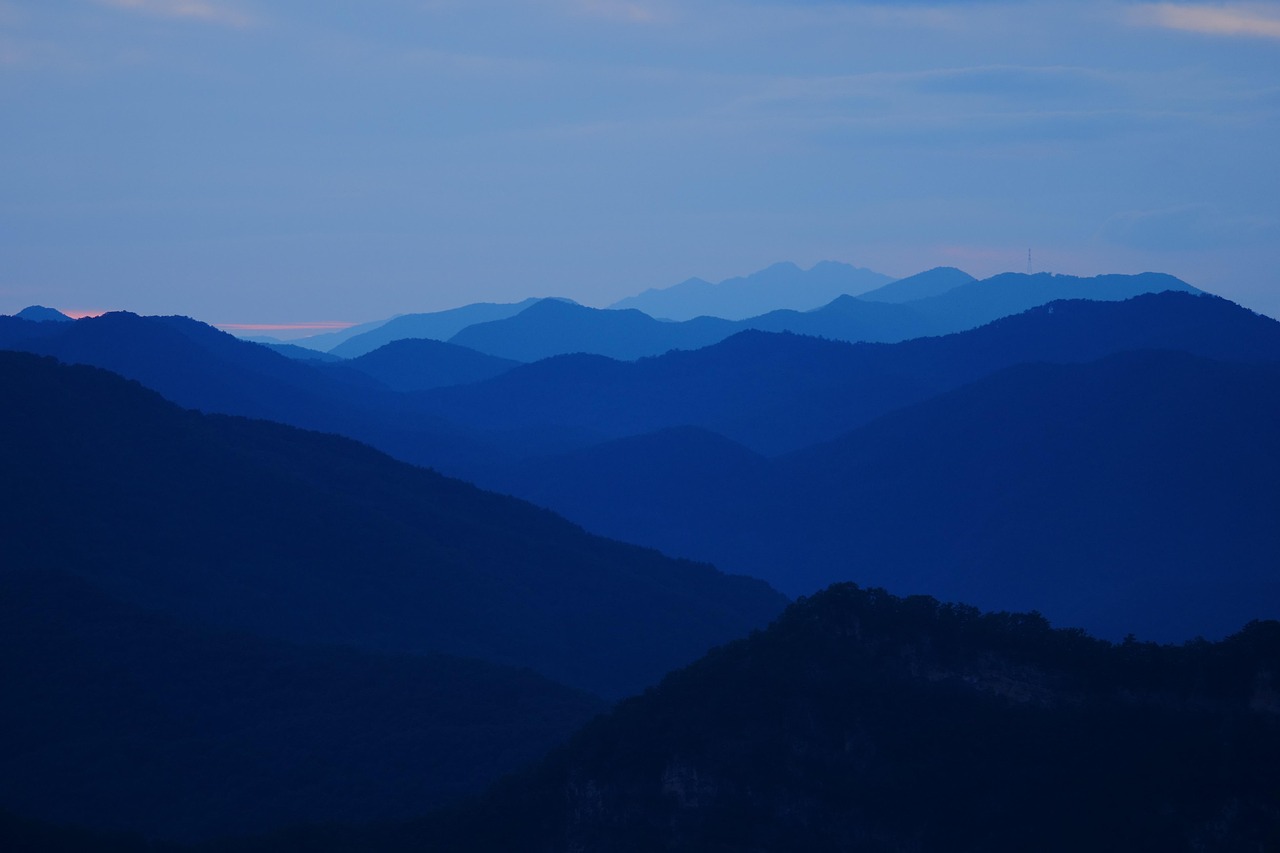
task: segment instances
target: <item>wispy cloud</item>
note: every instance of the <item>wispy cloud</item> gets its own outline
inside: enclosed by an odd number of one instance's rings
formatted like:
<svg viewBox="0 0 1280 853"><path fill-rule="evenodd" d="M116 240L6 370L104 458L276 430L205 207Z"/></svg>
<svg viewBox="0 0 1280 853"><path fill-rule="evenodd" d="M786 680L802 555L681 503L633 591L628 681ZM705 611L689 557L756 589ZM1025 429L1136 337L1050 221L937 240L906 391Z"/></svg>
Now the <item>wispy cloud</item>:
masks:
<svg viewBox="0 0 1280 853"><path fill-rule="evenodd" d="M1274 5L1264 6L1249 4L1227 5L1189 5L1170 3L1154 3L1139 5L1132 13L1133 19L1139 24L1219 36L1246 37L1280 39L1280 11Z"/></svg>
<svg viewBox="0 0 1280 853"><path fill-rule="evenodd" d="M253 17L244 12L219 3L210 2L206 0L95 0L100 5L161 17L188 20L238 28L246 28L254 25L255 21Z"/></svg>

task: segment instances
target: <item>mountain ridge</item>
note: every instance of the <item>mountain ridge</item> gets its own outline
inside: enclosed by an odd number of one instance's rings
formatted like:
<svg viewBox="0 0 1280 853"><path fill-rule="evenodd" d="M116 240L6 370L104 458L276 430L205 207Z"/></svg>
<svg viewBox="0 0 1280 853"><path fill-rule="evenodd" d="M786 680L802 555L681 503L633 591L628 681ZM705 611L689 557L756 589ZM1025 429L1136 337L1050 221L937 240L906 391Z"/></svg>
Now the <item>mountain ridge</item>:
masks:
<svg viewBox="0 0 1280 853"><path fill-rule="evenodd" d="M0 388L24 416L0 427L0 467L6 483L0 522L12 567L73 567L108 594L143 608L291 641L347 644L383 652L440 652L529 667L557 681L612 697L632 692L711 645L770 619L786 600L760 581L725 576L710 567L594 537L549 511L396 461L355 441L275 424L181 410L154 393L98 369L67 366L26 354L0 352Z"/></svg>

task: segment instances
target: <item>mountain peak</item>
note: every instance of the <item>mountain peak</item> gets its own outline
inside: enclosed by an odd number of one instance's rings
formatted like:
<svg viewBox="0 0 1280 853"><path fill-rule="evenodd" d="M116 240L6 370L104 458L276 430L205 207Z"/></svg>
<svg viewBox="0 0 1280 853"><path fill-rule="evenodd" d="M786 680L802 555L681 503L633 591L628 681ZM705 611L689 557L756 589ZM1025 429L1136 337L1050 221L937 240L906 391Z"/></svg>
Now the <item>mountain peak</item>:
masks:
<svg viewBox="0 0 1280 853"><path fill-rule="evenodd" d="M73 318L55 309L39 305L33 305L25 308L14 316L26 320L36 322L72 322Z"/></svg>

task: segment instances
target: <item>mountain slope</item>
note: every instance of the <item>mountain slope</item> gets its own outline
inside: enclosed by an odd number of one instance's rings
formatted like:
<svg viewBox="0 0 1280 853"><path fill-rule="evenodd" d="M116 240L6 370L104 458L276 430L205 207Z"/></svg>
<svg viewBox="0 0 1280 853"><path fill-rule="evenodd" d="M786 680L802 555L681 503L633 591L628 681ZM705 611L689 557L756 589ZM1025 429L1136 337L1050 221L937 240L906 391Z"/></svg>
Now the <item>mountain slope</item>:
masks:
<svg viewBox="0 0 1280 853"><path fill-rule="evenodd" d="M997 609L1039 609L1060 624L1079 625L1111 637L1133 632L1145 638L1182 640L1195 635L1218 636L1251 618L1280 616L1280 578L1275 572L1280 543L1280 367L1217 362L1179 353L1122 353L1087 365L1018 365L934 399L895 411L834 441L766 462L721 450L698 469L681 465L691 452L671 432L619 441L569 455L530 462L512 472L506 485L600 533L761 577L790 594L805 594L840 579L871 583L903 592L925 592Z"/></svg>
<svg viewBox="0 0 1280 853"><path fill-rule="evenodd" d="M1067 299L1116 301L1169 290L1200 294L1197 290L1171 276L1148 273L1136 276L1116 275L1081 278L1043 274L1034 276L1008 274L952 286L951 273L942 271L946 285L942 294L901 303L896 300L865 301L845 294L808 311L778 310L732 322L705 316L681 322L657 321L632 309L596 310L568 303L559 306L541 305L502 320L462 329L451 341L494 355L526 361L573 353L591 353L624 360L660 355L672 349L695 349L708 346L744 330L759 330L812 335L852 342L895 342L967 330L1053 301ZM907 291L935 292L939 287L929 279L904 285Z"/></svg>
<svg viewBox="0 0 1280 853"><path fill-rule="evenodd" d="M959 286L975 280L971 275L953 267L939 267L891 282L873 290L858 295L859 299L864 301L902 303L937 296Z"/></svg>
<svg viewBox="0 0 1280 853"><path fill-rule="evenodd" d="M824 261L805 271L791 263L779 263L747 276L728 279L715 284L695 278L664 289L651 289L608 306L613 309L637 309L653 317L680 321L702 316L739 320L781 309L804 311L821 306L842 295L856 295L889 282L889 277L868 270L837 262Z"/></svg>
<svg viewBox="0 0 1280 853"><path fill-rule="evenodd" d="M710 646L767 621L784 600L758 581L723 576L713 569L597 538L545 511L393 460L355 442L272 424L182 411L143 389L98 370L68 367L23 354L0 353L0 391L18 414L0 423L0 526L9 567L70 569L116 597L149 609L294 641L340 643L383 651L446 652L532 668L556 680L613 697L632 692Z"/></svg>
<svg viewBox="0 0 1280 853"><path fill-rule="evenodd" d="M7 809L44 820L184 840L271 830L303 822L356 823L417 817L451 796L471 792L539 757L601 709L604 703L533 674L460 658L385 656L339 648L294 646L175 621L114 601L77 579L53 573L0 572L0 677L7 689L0 707L0 801Z"/></svg>
<svg viewBox="0 0 1280 853"><path fill-rule="evenodd" d="M494 435L448 422L409 395L394 392L345 364L327 365L287 358L260 345L247 342L185 317L143 317L121 312L69 323L34 323L0 316L0 347L54 356L67 363L88 363L136 380L182 406L207 412L267 419L298 427L345 435L373 445L401 459L452 473L497 460L577 446L580 440L559 430L542 428L526 434L516 430Z"/></svg>
<svg viewBox="0 0 1280 853"><path fill-rule="evenodd" d="M569 353L593 353L625 361L662 353L672 349L697 349L716 342L732 333L734 326L728 321L706 316L680 323L657 320L635 309L602 310L557 300L543 300L510 318L468 326L450 338L450 342L499 357L528 362Z"/></svg>
<svg viewBox="0 0 1280 853"><path fill-rule="evenodd" d="M1045 273L1034 274L1004 273L990 278L966 283L929 298L914 300L909 304L952 332L968 329L1057 300L1084 299L1099 301L1116 301L1129 299L1144 294L1170 291L1202 294L1199 290L1170 275L1157 273L1130 275L1115 274L1083 277Z"/></svg>
<svg viewBox="0 0 1280 853"><path fill-rule="evenodd" d="M1254 361L1280 360L1280 324L1215 297L1165 292L1120 302L1068 301L1045 306L964 333L884 345L856 345L792 335L745 332L696 352L676 352L627 364L593 356L565 356L531 364L484 383L429 392L426 403L449 420L490 429L569 427L594 430L607 440L688 424L717 432L762 454L775 455L832 439L894 409L923 400L1012 365L1028 361L1082 362L1129 349L1177 349L1214 358Z"/></svg>
<svg viewBox="0 0 1280 853"><path fill-rule="evenodd" d="M54 309L38 305L32 305L20 311L14 316L20 319L36 322L70 322L72 318Z"/></svg>
<svg viewBox="0 0 1280 853"><path fill-rule="evenodd" d="M1280 623L1257 623L1222 643L1163 647L1134 643L1112 646L1073 632L1053 631L1036 615L982 614L972 608L843 585L798 602L767 630L722 648L589 725L536 770L501 785L472 807L366 841L365 849L446 851L559 850L662 851L916 851L938 853L1105 850L1269 850L1280 826L1280 705L1275 674L1280 666Z"/></svg>
<svg viewBox="0 0 1280 853"><path fill-rule="evenodd" d="M437 312L400 315L366 332L349 337L327 350L333 354L345 358L355 358L397 340L421 338L446 341L468 326L501 319L517 314L542 300L534 297L515 303L478 303Z"/></svg>
<svg viewBox="0 0 1280 853"><path fill-rule="evenodd" d="M792 516L800 530L797 561L824 568L815 575L795 574L813 589L841 576L968 601L990 608L1039 608L1060 624L1080 625L1112 637L1131 632L1150 639L1181 640L1199 634L1216 637L1251 618L1280 616L1280 577L1273 571L1280 549L1280 424L1280 368L1214 362L1179 353L1121 354L1087 365L1029 365L1013 368L934 400L888 416L839 440L779 461L792 496L814 496Z"/></svg>
<svg viewBox="0 0 1280 853"><path fill-rule="evenodd" d="M364 373L376 379L387 387L397 391L414 391L471 383L495 377L517 366L519 362L488 355L459 345L423 338L397 340L345 362L344 366Z"/></svg>

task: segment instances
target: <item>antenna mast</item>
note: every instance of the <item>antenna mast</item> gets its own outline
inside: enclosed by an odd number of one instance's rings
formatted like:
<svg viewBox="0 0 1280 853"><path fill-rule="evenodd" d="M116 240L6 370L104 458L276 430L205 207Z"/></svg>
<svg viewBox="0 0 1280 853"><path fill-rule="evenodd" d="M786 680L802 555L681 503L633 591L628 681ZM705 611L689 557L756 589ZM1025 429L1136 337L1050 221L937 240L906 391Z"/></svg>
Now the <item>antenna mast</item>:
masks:
<svg viewBox="0 0 1280 853"><path fill-rule="evenodd" d="M1031 250L1032 249L1028 248L1027 255L1027 274L1031 276L1032 272Z"/></svg>

